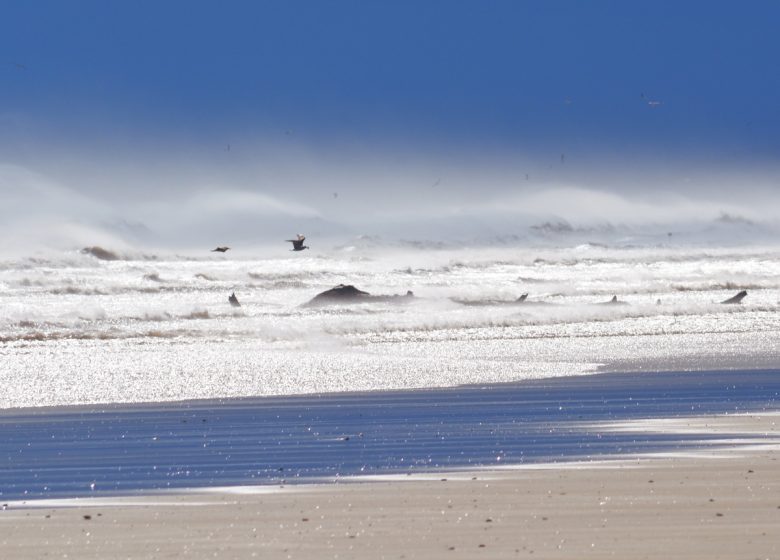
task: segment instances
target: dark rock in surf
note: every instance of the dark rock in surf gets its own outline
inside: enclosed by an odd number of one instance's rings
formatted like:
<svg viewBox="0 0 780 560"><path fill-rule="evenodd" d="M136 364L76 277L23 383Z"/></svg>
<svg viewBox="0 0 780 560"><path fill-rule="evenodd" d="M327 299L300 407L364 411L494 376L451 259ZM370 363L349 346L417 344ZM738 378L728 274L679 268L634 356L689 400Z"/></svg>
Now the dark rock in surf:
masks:
<svg viewBox="0 0 780 560"><path fill-rule="evenodd" d="M241 305L238 300L234 292L229 296L228 300L232 307L240 307Z"/></svg>
<svg viewBox="0 0 780 560"><path fill-rule="evenodd" d="M361 299L371 297L369 293L358 289L352 285L345 285L341 284L333 288L325 291L315 296L312 301L317 300L344 300Z"/></svg>
<svg viewBox="0 0 780 560"><path fill-rule="evenodd" d="M116 254L110 251L98 246L94 246L90 247L86 247L81 250L81 254L87 254L101 260L112 261L119 260L119 256Z"/></svg>
<svg viewBox="0 0 780 560"><path fill-rule="evenodd" d="M743 290L736 294L736 295L721 302L723 304L740 304L747 295L747 291Z"/></svg>
<svg viewBox="0 0 780 560"><path fill-rule="evenodd" d="M617 296L615 294L612 299L606 302L601 302L597 305L628 305L628 303L623 301L618 300Z"/></svg>
<svg viewBox="0 0 780 560"><path fill-rule="evenodd" d="M374 302L384 302L401 303L414 298L414 294L410 290L404 295L373 295L369 293L358 289L352 285L345 285L341 284L335 287L318 294L304 305L311 306L342 304L348 304Z"/></svg>

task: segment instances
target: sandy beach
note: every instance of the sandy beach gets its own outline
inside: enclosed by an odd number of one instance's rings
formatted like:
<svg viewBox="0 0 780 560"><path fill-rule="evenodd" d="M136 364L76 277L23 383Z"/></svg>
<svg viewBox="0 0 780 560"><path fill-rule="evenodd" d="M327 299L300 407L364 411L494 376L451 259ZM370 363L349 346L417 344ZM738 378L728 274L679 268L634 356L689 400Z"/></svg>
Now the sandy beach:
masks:
<svg viewBox="0 0 780 560"><path fill-rule="evenodd" d="M777 460L780 455L780 416L705 417L690 423L680 421L658 429L716 431L739 442L755 434L772 438L745 448L652 457L644 459L564 463L399 478L395 480L292 486L267 491L248 487L201 492L20 504L13 503L0 516L3 549L8 558L251 558L679 558L777 558L780 553L780 477Z"/></svg>
<svg viewBox="0 0 780 560"><path fill-rule="evenodd" d="M81 438L82 464L75 449L69 465L53 447L25 465L6 443L4 461L13 466L0 475L4 490L0 543L8 558L250 558L569 558L573 557L704 558L777 558L780 553L780 470L780 417L772 404L777 395L776 371L593 376L513 385L431 391L250 400L89 410L3 411L3 429L26 427L29 447L39 447L31 426L41 424L50 439L62 437L56 429L71 430L74 420L98 441ZM304 416L305 405L316 408L316 430L324 430L338 410L340 434L364 430L351 436L325 437L327 445L319 446L295 436L299 452L297 472L288 453L281 453L289 468L261 480L243 479L228 467L231 462L247 462L247 446L237 442L217 474L167 486L142 470L143 461L133 455L132 446L110 445L93 427L101 423L109 432L129 414L136 429L152 416L158 432L166 412L212 413L205 422L178 422L178 444L171 440L153 456L141 448L153 472L166 471L165 454L182 468L199 469L214 458L206 455L202 462L186 446L189 426L228 419L234 438L247 427L238 422L243 417L292 438L289 419ZM106 455L137 475L123 478L121 467L91 490L56 486L60 476L72 483L85 470L88 478L108 469ZM46 491L35 493L31 480L48 480ZM461 438L438 449L433 440L452 438L457 433ZM352 407L368 418L358 425L351 416ZM400 429L392 427L396 414L408 422ZM427 419L440 426L433 439ZM505 456L488 458L498 444ZM124 483L100 493L110 480ZM451 432L443 432L442 417L448 418ZM465 450L471 450L468 460L454 460ZM356 455L347 452L350 444L363 450ZM402 442L393 442L395 432L406 434ZM328 475L328 465L337 467L337 476ZM286 420L279 410L296 411ZM360 455L363 467L348 459ZM562 414L568 406L578 414Z"/></svg>

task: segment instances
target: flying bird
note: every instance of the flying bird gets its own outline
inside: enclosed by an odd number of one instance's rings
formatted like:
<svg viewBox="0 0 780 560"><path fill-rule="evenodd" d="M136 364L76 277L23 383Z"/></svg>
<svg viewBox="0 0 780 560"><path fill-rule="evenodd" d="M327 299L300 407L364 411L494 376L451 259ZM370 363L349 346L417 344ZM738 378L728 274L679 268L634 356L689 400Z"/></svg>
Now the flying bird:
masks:
<svg viewBox="0 0 780 560"><path fill-rule="evenodd" d="M640 96L644 101L646 101L647 105L652 108L658 107L662 105L662 101L653 100L649 98L643 93L641 93Z"/></svg>
<svg viewBox="0 0 780 560"><path fill-rule="evenodd" d="M309 249L309 247L304 245L303 244L305 240L305 235L298 234L296 239L290 239L285 241L290 242L294 245L292 251L301 251L305 249Z"/></svg>
<svg viewBox="0 0 780 560"><path fill-rule="evenodd" d="M211 250L211 252L219 252L223 253L231 249L229 248L231 247L223 246L219 246L214 249Z"/></svg>

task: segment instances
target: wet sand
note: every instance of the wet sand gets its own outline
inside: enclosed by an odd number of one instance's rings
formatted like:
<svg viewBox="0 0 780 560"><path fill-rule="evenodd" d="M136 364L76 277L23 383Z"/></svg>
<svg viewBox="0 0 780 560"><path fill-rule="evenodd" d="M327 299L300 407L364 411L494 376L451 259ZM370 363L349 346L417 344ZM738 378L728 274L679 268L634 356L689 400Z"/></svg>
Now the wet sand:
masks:
<svg viewBox="0 0 780 560"><path fill-rule="evenodd" d="M483 462L481 467L453 462L436 469L386 469L371 476L342 476L335 482L246 486L159 491L147 484L131 495L113 496L107 493L87 498L84 491L56 501L13 496L0 514L0 547L7 558L522 558L779 558L780 550L780 424L772 384L776 373L724 372L686 379L699 391L653 392L652 385L689 374L570 380L581 389L569 406L588 401L607 386L609 398L597 399L606 414L579 413L571 417L565 430L554 421L559 412L554 387L545 384L540 402L524 391L526 407L544 402L538 417L532 414L506 438L538 446L536 458L502 466L505 461ZM625 408L615 384L621 380L655 402L653 415L648 408L619 415L612 412ZM690 412L694 393L700 406L709 399L730 404L717 414ZM446 410L431 408L431 398L442 393L412 393L437 418ZM463 409L452 419L461 433L469 431ZM447 454L470 443L468 439L447 445ZM487 399L495 408L508 387ZM517 400L504 400L504 411L516 409ZM570 392L572 386L556 380L555 387ZM461 402L463 393L454 392L450 405ZM53 410L39 418L51 426ZM17 425L31 413L12 415ZM593 441L608 442L605 448L593 448ZM477 451L492 452L492 442ZM51 462L49 470L68 469ZM598 450L583 460L584 450ZM55 498L54 492L36 497ZM335 452L321 460L331 462ZM35 471L43 478L48 469Z"/></svg>
<svg viewBox="0 0 780 560"><path fill-rule="evenodd" d="M1 545L6 558L322 558L777 558L780 553L780 416L707 418L708 429L717 428L732 437L736 427L744 440L752 431L773 436L756 447L697 452L688 456L663 456L644 459L545 464L516 468L438 474L387 481L291 486L258 493L251 488L177 494L162 493L120 498L94 498L39 504L32 508L15 503L0 514Z"/></svg>

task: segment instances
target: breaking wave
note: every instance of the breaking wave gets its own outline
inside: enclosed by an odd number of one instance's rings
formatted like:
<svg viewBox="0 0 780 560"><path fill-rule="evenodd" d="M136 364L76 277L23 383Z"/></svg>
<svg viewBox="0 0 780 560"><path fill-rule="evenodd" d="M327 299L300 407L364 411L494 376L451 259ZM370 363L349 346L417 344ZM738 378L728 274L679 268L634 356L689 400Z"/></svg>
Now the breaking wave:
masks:
<svg viewBox="0 0 780 560"><path fill-rule="evenodd" d="M154 348L155 359L171 355L171 367L182 361L177 352L194 353L184 359L197 365L197 356L204 347L217 355L225 348L242 347L234 364L273 362L271 352L305 352L315 372L338 372L346 352L358 354L368 373L379 356L405 352L425 361L448 360L454 347L467 359L479 355L493 363L499 354L535 341L550 341L552 362L559 343L624 344L627 354L637 351L630 341L665 336L688 337L710 333L765 333L768 341L780 328L780 251L770 248L664 247L622 248L580 243L570 247L409 250L373 250L365 257L359 250L320 255L316 258L292 254L266 259L221 258L210 255L136 255L113 251L115 261L75 251L0 261L0 353L15 371L34 375L27 346L36 345L35 355L52 355L63 368L90 368L81 347L100 348L105 341L134 357L139 347ZM339 284L351 284L374 295L414 292L415 297L403 306L377 301L309 308L303 306L317 294ZM740 306L718 303L745 289L749 294ZM270 366L258 366L257 379L273 378L278 373ZM615 296L627 305L597 305ZM241 307L231 307L227 297L235 292ZM526 303L514 303L524 293L529 293ZM413 360L404 366L411 372L417 365Z"/></svg>

